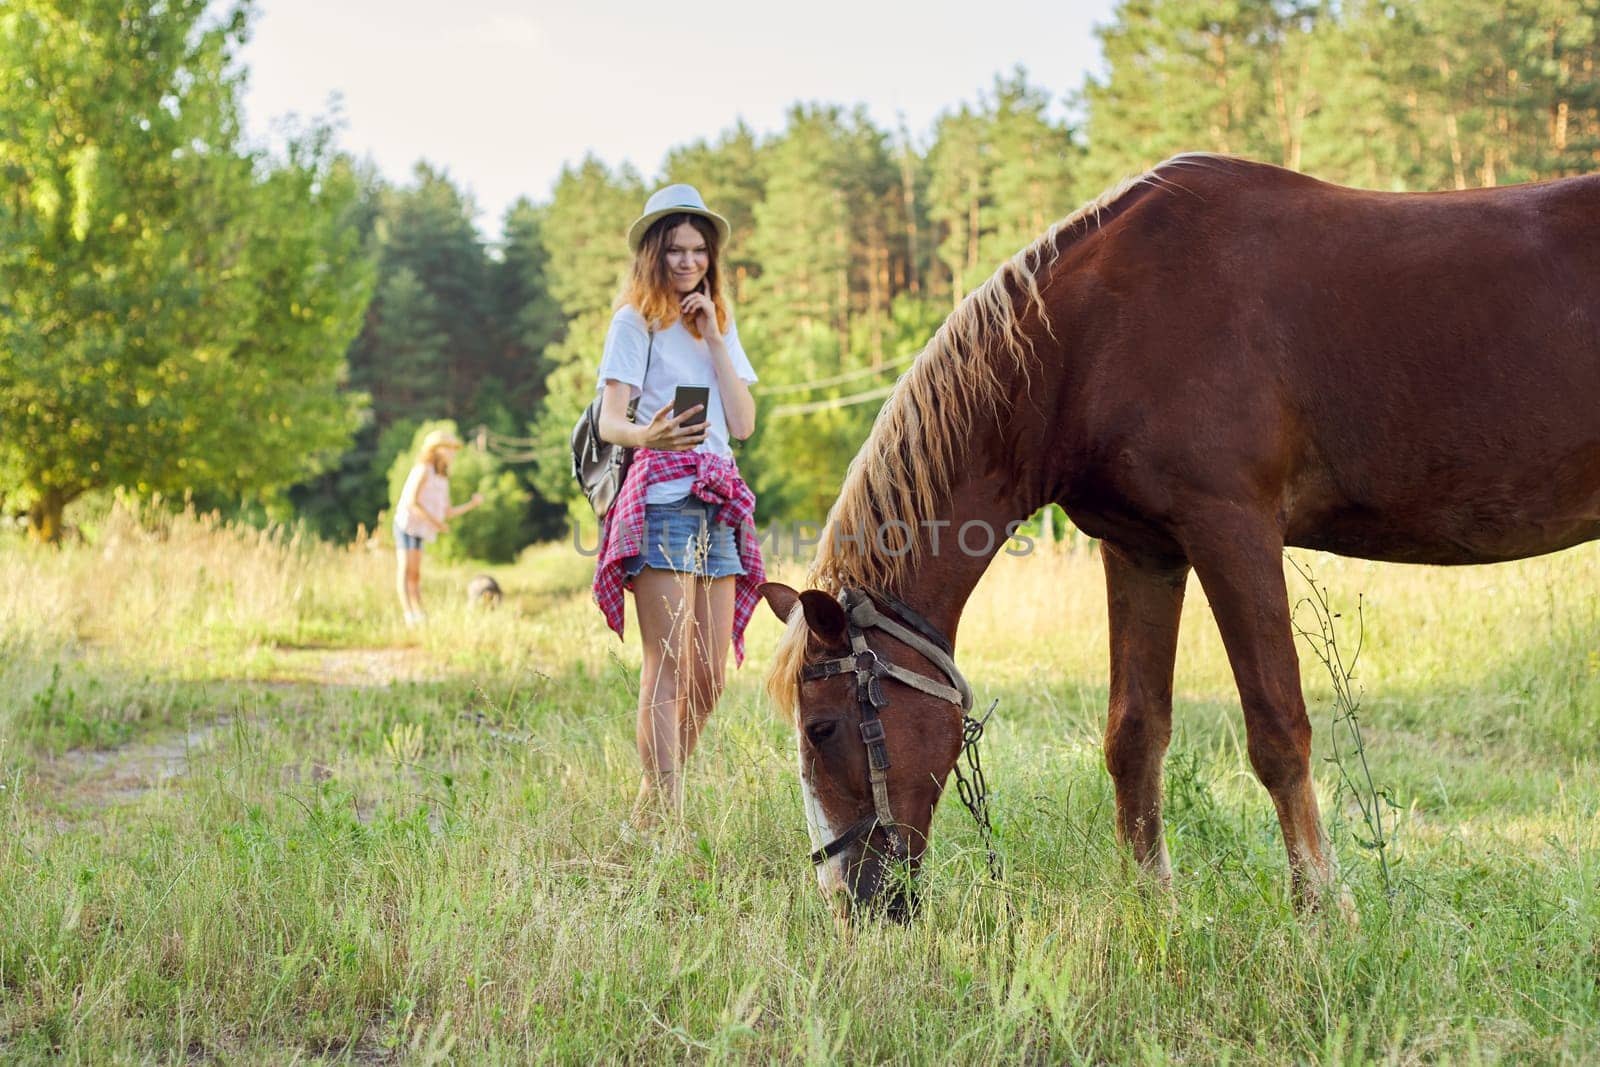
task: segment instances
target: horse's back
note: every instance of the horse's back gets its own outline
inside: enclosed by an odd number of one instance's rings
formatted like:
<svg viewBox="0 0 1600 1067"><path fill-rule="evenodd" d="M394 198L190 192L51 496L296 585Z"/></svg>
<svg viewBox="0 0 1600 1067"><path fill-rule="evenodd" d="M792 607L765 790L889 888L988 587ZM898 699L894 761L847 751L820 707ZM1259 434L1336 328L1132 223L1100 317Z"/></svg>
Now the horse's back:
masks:
<svg viewBox="0 0 1600 1067"><path fill-rule="evenodd" d="M1290 542L1370 558L1446 563L1488 561L1544 552L1600 536L1600 175L1491 190L1406 195L1346 189L1278 168L1219 157L1181 157L1153 171L1149 189L1112 222L1094 256L1095 289L1115 300L1116 329L1099 331L1100 363L1086 372L1083 415L1116 441L1108 449L1132 469L1182 472L1182 483L1160 485L1162 510L1182 510L1185 496L1269 494Z"/></svg>

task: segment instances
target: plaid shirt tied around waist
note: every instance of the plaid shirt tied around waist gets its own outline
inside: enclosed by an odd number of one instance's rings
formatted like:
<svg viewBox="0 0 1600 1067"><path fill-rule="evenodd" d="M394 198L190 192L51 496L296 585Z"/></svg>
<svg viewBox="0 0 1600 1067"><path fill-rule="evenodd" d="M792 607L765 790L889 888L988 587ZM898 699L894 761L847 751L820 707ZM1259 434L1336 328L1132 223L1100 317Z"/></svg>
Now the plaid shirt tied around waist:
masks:
<svg viewBox="0 0 1600 1067"><path fill-rule="evenodd" d="M692 495L703 502L718 506L713 519L734 528L744 574L736 577L732 641L738 665L744 663L744 631L760 598L758 590L766 578L754 521L754 494L744 482L732 460L712 453L637 449L624 484L603 521L600 552L593 587L593 596L612 631L623 637L625 617L625 590L632 588L632 581L624 575L623 562L631 556L644 554L646 491L650 485L693 475Z"/></svg>

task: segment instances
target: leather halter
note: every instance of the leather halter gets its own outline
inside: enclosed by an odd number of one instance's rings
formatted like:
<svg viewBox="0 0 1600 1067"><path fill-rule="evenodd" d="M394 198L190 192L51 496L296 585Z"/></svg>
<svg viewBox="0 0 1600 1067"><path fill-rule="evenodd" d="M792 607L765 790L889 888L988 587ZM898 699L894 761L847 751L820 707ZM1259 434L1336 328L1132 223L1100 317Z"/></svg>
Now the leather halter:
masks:
<svg viewBox="0 0 1600 1067"><path fill-rule="evenodd" d="M854 672L860 721L859 732L868 756L868 778L875 809L810 855L814 866L822 864L881 826L888 833L890 860L906 858L908 854L892 814L887 789L887 775L890 765L883 725L878 714L888 703L881 684L886 677L957 706L963 715L972 708L973 696L969 685L954 663L952 645L938 629L904 603L889 595L845 587L837 598L847 614L851 655L803 666L802 680L817 680ZM884 660L866 644L866 631L878 628L927 658L950 680L949 685ZM879 612L876 601L895 613L905 624Z"/></svg>

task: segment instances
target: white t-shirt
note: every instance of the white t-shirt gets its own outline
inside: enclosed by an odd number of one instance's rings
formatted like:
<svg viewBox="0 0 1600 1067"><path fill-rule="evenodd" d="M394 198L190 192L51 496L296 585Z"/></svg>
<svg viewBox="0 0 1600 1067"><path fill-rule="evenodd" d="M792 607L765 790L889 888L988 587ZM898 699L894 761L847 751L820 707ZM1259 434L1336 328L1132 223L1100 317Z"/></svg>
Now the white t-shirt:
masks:
<svg viewBox="0 0 1600 1067"><path fill-rule="evenodd" d="M661 407L672 405L677 385L709 385L708 432L705 441L695 449L732 458L724 410L708 343L691 335L680 320L654 335L653 347L645 318L632 306L627 305L615 311L608 331L598 377L597 391L602 391L608 379L632 385L631 396L640 398L635 421L645 425ZM736 375L747 384L758 380L739 339L736 326L730 317L724 340ZM646 504L668 503L686 497L694 480L689 477L650 485L646 498ZM648 347L650 351L648 380L645 373Z"/></svg>
<svg viewBox="0 0 1600 1067"><path fill-rule="evenodd" d="M420 514L414 514L409 505L413 500L428 513L441 518L446 517L450 504L449 479L419 463L414 465L401 492L396 512L396 525L409 535L430 543L436 540L440 530Z"/></svg>

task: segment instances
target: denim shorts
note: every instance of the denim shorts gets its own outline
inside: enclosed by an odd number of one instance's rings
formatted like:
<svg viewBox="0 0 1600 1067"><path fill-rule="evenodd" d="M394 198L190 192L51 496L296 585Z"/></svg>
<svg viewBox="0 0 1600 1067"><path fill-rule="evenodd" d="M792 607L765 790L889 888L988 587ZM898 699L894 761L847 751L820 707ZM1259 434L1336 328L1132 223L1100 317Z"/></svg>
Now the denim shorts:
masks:
<svg viewBox="0 0 1600 1067"><path fill-rule="evenodd" d="M629 578L635 577L646 567L692 574L698 577L713 579L745 574L737 549L735 529L714 519L718 505L706 503L691 495L665 504L646 504L644 552L623 560L624 573Z"/></svg>
<svg viewBox="0 0 1600 1067"><path fill-rule="evenodd" d="M402 550L420 550L425 546L422 538L413 536L406 533L403 527L396 523L393 527L394 536L397 549Z"/></svg>

